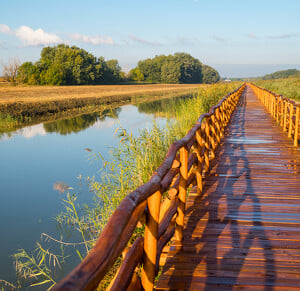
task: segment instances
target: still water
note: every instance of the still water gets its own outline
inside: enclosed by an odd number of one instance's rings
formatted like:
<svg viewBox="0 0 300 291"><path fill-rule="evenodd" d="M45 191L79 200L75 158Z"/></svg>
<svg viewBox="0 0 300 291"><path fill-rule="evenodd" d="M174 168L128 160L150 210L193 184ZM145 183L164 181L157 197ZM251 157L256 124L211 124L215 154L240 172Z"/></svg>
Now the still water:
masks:
<svg viewBox="0 0 300 291"><path fill-rule="evenodd" d="M100 175L99 170L100 166L99 161L92 161L90 150L101 153L105 158L109 158L109 146L114 146L118 144L119 139L114 133L119 125L136 135L140 129L151 127L153 120L162 125L166 122L163 118L155 117L154 111L161 110L161 104L155 102L138 106L128 105L106 112L100 112L88 114L74 118L39 124L27 127L8 134L0 134L0 222L1 236L0 259L0 278L9 281L13 281L15 277L12 255L17 249L22 248L31 253L42 232L57 237L56 225L53 217L60 213L63 209L61 194L54 190L53 186L55 182L61 181L74 188L84 202L89 200L89 192L87 188L79 185L81 180L77 177L95 176Z"/></svg>

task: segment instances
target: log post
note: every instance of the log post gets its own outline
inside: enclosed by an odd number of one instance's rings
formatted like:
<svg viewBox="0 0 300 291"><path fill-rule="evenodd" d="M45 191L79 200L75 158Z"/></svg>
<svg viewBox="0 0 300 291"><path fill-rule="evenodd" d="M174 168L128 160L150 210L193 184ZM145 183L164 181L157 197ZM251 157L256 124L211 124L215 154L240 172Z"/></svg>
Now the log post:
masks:
<svg viewBox="0 0 300 291"><path fill-rule="evenodd" d="M276 118L277 124L279 124L280 118L280 103L281 105L279 97L276 97Z"/></svg>
<svg viewBox="0 0 300 291"><path fill-rule="evenodd" d="M209 141L210 140L209 135L209 123L208 119L206 119L203 130L205 133L204 145L205 145L204 155L205 167L204 172L208 172L209 168L209 150L210 146Z"/></svg>
<svg viewBox="0 0 300 291"><path fill-rule="evenodd" d="M291 137L292 135L292 131L293 121L292 117L293 119L293 112L294 106L292 102L290 105L289 121L289 126L288 137Z"/></svg>
<svg viewBox="0 0 300 291"><path fill-rule="evenodd" d="M221 127L220 122L221 124L220 117L220 110L218 107L216 110L216 123L217 133L216 137L217 141L217 145L219 145L221 140Z"/></svg>
<svg viewBox="0 0 300 291"><path fill-rule="evenodd" d="M294 146L296 147L298 146L298 142L299 128L300 111L300 106L298 106L300 105L296 106L296 112L295 125L294 140Z"/></svg>
<svg viewBox="0 0 300 291"><path fill-rule="evenodd" d="M179 201L178 206L178 214L176 218L176 220L175 239L179 241L182 241L183 237L183 232L184 216L185 210L186 196L187 190L188 168L188 151L187 147L182 147L180 150L180 162L181 164L180 169L179 190L178 197Z"/></svg>
<svg viewBox="0 0 300 291"><path fill-rule="evenodd" d="M203 158L201 155L202 150L204 142L203 141L202 135L200 133L201 129L197 131L196 131L197 149L197 159L198 159L196 176L197 186L197 195L201 195L202 194L203 186L202 176L203 168L202 166L203 162Z"/></svg>
<svg viewBox="0 0 300 291"><path fill-rule="evenodd" d="M210 128L211 136L210 134L211 151L211 158L214 159L215 157L215 151L216 145L215 141L216 135L216 127L215 123L216 119L215 120L215 116L214 113L211 117L210 124Z"/></svg>
<svg viewBox="0 0 300 291"><path fill-rule="evenodd" d="M287 131L287 127L286 129L287 123L287 111L288 103L289 102L285 101L284 114L283 130L285 132Z"/></svg>
<svg viewBox="0 0 300 291"><path fill-rule="evenodd" d="M281 113L280 122L280 126L283 126L284 114L284 105L285 103L282 97L281 98Z"/></svg>
<svg viewBox="0 0 300 291"><path fill-rule="evenodd" d="M143 287L146 291L153 290L154 281L155 277L156 260L157 254L158 228L161 199L162 194L161 191L157 191L147 199L148 205L148 210L147 221L145 229L144 250L144 265L142 271L142 283Z"/></svg>

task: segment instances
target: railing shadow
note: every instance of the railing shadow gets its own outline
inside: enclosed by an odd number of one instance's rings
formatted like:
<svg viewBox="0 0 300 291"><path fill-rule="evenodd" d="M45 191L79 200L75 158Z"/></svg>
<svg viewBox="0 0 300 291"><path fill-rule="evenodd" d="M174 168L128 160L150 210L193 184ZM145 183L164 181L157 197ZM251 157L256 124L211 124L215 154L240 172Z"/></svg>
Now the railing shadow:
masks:
<svg viewBox="0 0 300 291"><path fill-rule="evenodd" d="M166 268L175 268L169 282L170 287L178 281L176 269L180 270L184 254L188 253L187 261L190 275L184 277L184 284L178 289L190 290L192 281L203 282L204 290L211 290L222 287L222 290L232 290L236 284L240 284L238 278L253 244L256 239L263 251L264 284L267 291L273 290L276 274L274 255L271 244L263 228L262 222L260 202L253 187L251 177L251 171L245 148L245 117L247 101L244 94L250 88L248 87L243 94L235 113L233 114L229 129L233 136L232 141L226 142L219 149L216 159L212 165L212 172L218 178L210 177L206 178L203 195L196 197L194 205L187 209L188 218L185 229L183 246L175 256L173 265L166 265ZM240 213L240 208L246 200L250 203L248 222L244 221ZM201 219L209 219L200 237L193 235L197 227L197 222ZM220 249L222 241L227 243L225 252L220 256ZM225 236L219 241L223 231L229 229L228 240ZM226 207L227 211L222 217L219 209ZM206 196L211 187L216 189ZM247 225L241 233L242 223ZM227 200L225 206L221 204L223 200ZM199 268L200 264L207 267Z"/></svg>

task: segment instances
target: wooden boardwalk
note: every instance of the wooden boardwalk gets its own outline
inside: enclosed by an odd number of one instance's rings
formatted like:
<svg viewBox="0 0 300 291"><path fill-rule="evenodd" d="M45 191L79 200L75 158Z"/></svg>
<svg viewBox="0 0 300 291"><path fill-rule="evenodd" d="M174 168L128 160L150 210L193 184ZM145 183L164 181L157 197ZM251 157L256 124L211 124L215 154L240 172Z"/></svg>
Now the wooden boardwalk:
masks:
<svg viewBox="0 0 300 291"><path fill-rule="evenodd" d="M187 200L184 234L184 239L181 243L175 242L171 245L167 260L157 286L157 290L171 289L176 290L300 290L300 149L293 147L292 142L273 121L248 85L228 126L223 141L219 147L209 175L205 180L203 193L201 197L192 192Z"/></svg>

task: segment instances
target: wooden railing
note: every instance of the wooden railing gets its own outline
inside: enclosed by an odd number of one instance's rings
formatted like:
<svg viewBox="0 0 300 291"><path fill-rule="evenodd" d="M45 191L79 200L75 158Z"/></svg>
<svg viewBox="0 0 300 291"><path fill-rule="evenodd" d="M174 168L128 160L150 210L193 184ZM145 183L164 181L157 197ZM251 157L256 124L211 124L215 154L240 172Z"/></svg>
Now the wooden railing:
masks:
<svg viewBox="0 0 300 291"><path fill-rule="evenodd" d="M123 256L122 264L109 287L110 290L124 290L128 288L132 290L153 290L154 280L159 268L160 257L164 247L175 234L175 239L181 241L183 237L183 228L185 208L188 187L192 184L197 187L197 194L202 194L202 178L209 169L210 160L215 157L215 149L220 142L226 127L241 95L245 88L245 84L225 97L207 113L201 115L197 122L184 138L172 144L163 163L155 172L148 182L126 196L112 215L97 241L95 246L82 262L65 278L55 286L52 290L94 290L119 257ZM128 246L137 225L145 224L144 237L139 237ZM138 266L142 266L140 279L136 271Z"/></svg>
<svg viewBox="0 0 300 291"><path fill-rule="evenodd" d="M259 87L253 84L249 84L266 108L271 115L276 121L282 127L283 131L288 133L288 137L293 138L294 142L294 146L298 146L299 141L298 140L300 135L299 132L300 105L294 101L281 95L277 95L270 91Z"/></svg>

